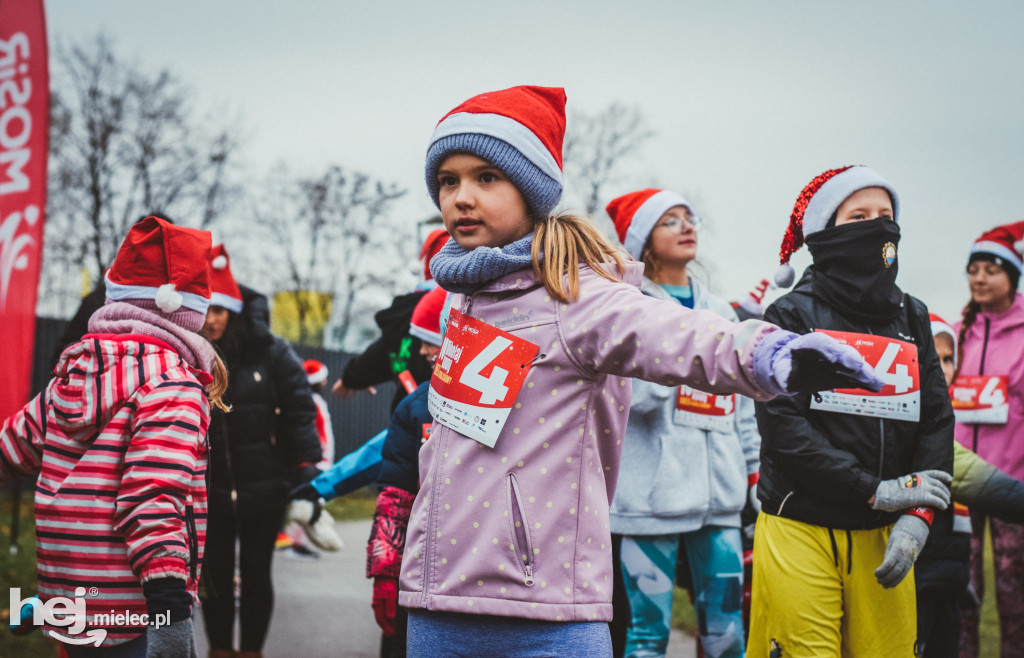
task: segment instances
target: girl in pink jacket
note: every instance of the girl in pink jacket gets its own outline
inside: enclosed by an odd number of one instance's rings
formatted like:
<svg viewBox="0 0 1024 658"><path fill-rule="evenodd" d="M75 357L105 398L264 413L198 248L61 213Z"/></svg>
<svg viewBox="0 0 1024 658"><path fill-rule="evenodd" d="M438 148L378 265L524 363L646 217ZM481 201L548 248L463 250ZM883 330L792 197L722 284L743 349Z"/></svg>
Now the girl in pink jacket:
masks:
<svg viewBox="0 0 1024 658"><path fill-rule="evenodd" d="M208 341L200 336L210 298L209 273L210 233L176 226L150 216L133 226L106 276L106 303L89 318L89 334L65 349L45 390L0 426L0 485L16 476L38 474L35 495L39 600L33 617L48 636L63 642L70 657L101 654L115 644L118 657L195 656L191 616L205 537L207 496L205 479L210 402L223 408L220 398L227 386L227 374ZM47 611L63 610L71 615L54 615Z"/></svg>
<svg viewBox="0 0 1024 658"><path fill-rule="evenodd" d="M444 342L432 377L428 403L435 420L433 433L419 453L421 489L413 506L400 577L399 603L409 609L408 655L609 655L612 583L609 514L629 406L631 377L718 393L741 393L760 400L797 390L829 389L842 381L881 386L859 356L818 334L799 337L762 322L731 323L714 314L643 296L638 289L643 267L612 246L585 218L551 214L562 193L561 151L565 120L562 88L517 87L474 97L447 114L436 127L426 156L426 184L453 238L429 264L437 282L452 294Z"/></svg>
<svg viewBox="0 0 1024 658"><path fill-rule="evenodd" d="M951 391L956 419L955 438L986 461L1019 480L1024 480L1024 332L1024 299L1018 290L1024 246L1024 221L994 228L984 234L972 245L967 270L971 296L957 330L960 365ZM1024 645L1024 526L990 518L995 569L996 597L1000 620L1000 639L1003 655L1011 655ZM971 581L980 599L984 590L982 551L985 523L984 515L972 515ZM960 656L978 656L978 615L976 611L965 611Z"/></svg>

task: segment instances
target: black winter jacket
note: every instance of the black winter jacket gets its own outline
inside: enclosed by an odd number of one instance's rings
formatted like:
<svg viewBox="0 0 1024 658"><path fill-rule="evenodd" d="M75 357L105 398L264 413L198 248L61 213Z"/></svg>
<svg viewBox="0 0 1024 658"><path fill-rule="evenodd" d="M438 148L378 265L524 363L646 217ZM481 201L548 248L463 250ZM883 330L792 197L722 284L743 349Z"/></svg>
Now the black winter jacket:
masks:
<svg viewBox="0 0 1024 658"><path fill-rule="evenodd" d="M867 502L874 494L880 481L931 468L953 472L953 411L931 334L927 308L918 300L906 294L903 312L890 322L874 326L851 319L813 294L809 268L795 288L766 309L765 320L801 335L819 329L873 334L910 342L917 346L921 393L920 422L912 422L810 410L811 395L798 395L756 404L756 414L762 441L758 496L765 512L820 526L841 529L874 529L894 523L900 514L873 510Z"/></svg>
<svg viewBox="0 0 1024 658"><path fill-rule="evenodd" d="M418 454L424 439L429 433L433 420L428 408L427 400L430 382L426 381L418 386L414 392L405 397L396 409L391 418L388 429L388 434L382 450L382 460L377 482L378 488L396 487L415 495L419 488L419 465Z"/></svg>
<svg viewBox="0 0 1024 658"><path fill-rule="evenodd" d="M224 514L232 512L247 516L283 508L286 504L286 494L297 482L301 464L315 464L322 456L315 424L316 409L302 363L287 342L270 334L268 305L265 297L242 286L244 308L240 315L232 315L228 323L245 323L244 344L227 349L225 353L230 382L224 400L233 408L228 414L214 410L209 433L211 445L209 499L212 512ZM227 332L218 343L218 347L226 348Z"/></svg>
<svg viewBox="0 0 1024 658"><path fill-rule="evenodd" d="M418 384L429 380L432 369L423 356L419 354L420 340L409 334L410 321L416 305L427 291L417 291L395 297L390 307L375 314L375 321L381 331L381 336L367 347L363 352L347 362L341 375L343 383L349 388L360 389L390 381L397 381L397 375L407 369ZM391 410L395 410L398 404L406 395L405 389L399 384L392 401Z"/></svg>

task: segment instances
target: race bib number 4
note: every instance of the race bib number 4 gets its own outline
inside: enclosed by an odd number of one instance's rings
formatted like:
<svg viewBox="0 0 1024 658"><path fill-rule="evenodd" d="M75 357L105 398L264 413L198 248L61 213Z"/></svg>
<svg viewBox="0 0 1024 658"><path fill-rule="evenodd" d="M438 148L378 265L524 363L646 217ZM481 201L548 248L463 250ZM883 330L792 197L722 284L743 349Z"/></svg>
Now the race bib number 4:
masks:
<svg viewBox="0 0 1024 658"><path fill-rule="evenodd" d="M428 397L428 406L434 420L490 447L494 446L539 350L538 346L452 309L446 332L433 372Z"/></svg>
<svg viewBox="0 0 1024 658"><path fill-rule="evenodd" d="M877 393L862 389L837 389L818 394L822 400L812 399L810 409L918 422L920 417L920 386L917 348L912 343L880 336L818 329L839 342L854 347L874 369L876 375L886 383L883 389Z"/></svg>
<svg viewBox="0 0 1024 658"><path fill-rule="evenodd" d="M978 424L1006 424L1008 420L1008 376L960 376L954 382L951 388L952 405L956 421L961 423Z"/></svg>
<svg viewBox="0 0 1024 658"><path fill-rule="evenodd" d="M677 388L676 405L673 419L675 424L693 427L704 430L727 432L734 428L735 395L717 395L696 390L684 385Z"/></svg>

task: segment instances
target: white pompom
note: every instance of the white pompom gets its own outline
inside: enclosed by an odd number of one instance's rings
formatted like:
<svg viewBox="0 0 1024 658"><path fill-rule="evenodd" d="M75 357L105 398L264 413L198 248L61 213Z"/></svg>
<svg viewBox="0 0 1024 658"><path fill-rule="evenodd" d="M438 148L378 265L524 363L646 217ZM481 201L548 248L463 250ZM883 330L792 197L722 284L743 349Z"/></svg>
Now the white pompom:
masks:
<svg viewBox="0 0 1024 658"><path fill-rule="evenodd" d="M228 264L227 258L223 255L219 255L213 259L211 264L214 270L222 270L226 268Z"/></svg>
<svg viewBox="0 0 1024 658"><path fill-rule="evenodd" d="M795 278L795 270L787 263L781 265L774 275L774 281L779 288L788 288L793 285Z"/></svg>
<svg viewBox="0 0 1024 658"><path fill-rule="evenodd" d="M1019 254L1024 254L1024 239L1017 241L1013 245L1015 251Z"/></svg>
<svg viewBox="0 0 1024 658"><path fill-rule="evenodd" d="M155 296L155 302L159 309L165 313L171 313L178 310L182 306L184 299L182 295L176 290L173 284L167 283L159 287Z"/></svg>

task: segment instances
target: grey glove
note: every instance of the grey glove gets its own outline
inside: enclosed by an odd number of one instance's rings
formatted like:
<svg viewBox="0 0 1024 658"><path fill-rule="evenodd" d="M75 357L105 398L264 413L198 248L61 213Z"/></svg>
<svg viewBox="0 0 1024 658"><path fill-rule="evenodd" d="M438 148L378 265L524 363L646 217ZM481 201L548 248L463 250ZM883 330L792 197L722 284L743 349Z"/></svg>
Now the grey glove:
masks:
<svg viewBox="0 0 1024 658"><path fill-rule="evenodd" d="M930 529L927 523L919 517L912 515L902 515L894 525L889 538L882 564L873 572L877 580L884 588L888 589L897 586L909 572L921 551L927 539Z"/></svg>
<svg viewBox="0 0 1024 658"><path fill-rule="evenodd" d="M151 625L147 631L147 649L146 658L198 658L194 642L193 622L190 618L163 626L158 627Z"/></svg>
<svg viewBox="0 0 1024 658"><path fill-rule="evenodd" d="M950 500L949 486L953 480L951 474L938 470L927 470L883 481L877 487L872 505L874 509L893 512L920 506L943 510L949 506Z"/></svg>

